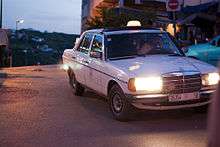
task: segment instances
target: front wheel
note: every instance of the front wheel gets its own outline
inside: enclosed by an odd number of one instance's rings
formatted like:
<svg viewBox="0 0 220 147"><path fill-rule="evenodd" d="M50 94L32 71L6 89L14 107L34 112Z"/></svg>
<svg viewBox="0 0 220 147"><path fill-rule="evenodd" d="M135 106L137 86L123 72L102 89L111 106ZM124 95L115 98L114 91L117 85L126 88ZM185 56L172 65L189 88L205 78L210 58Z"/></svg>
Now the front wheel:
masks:
<svg viewBox="0 0 220 147"><path fill-rule="evenodd" d="M76 79L74 74L71 74L69 77L69 82L73 90L73 93L77 96L82 96L84 92L85 88L79 83L78 82Z"/></svg>
<svg viewBox="0 0 220 147"><path fill-rule="evenodd" d="M119 85L115 84L110 90L109 95L109 99L110 111L112 112L113 116L116 120L123 121L128 121L130 118L135 109L127 100L126 97L123 92Z"/></svg>

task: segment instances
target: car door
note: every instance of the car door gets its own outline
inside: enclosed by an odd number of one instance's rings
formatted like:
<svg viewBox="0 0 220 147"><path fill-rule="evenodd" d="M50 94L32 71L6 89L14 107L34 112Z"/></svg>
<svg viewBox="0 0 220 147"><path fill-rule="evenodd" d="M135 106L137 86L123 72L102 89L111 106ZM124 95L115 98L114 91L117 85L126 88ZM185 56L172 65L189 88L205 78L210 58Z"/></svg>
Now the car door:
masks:
<svg viewBox="0 0 220 147"><path fill-rule="evenodd" d="M86 33L84 36L77 49L73 52L76 52L72 54L72 60L74 60L76 64L74 64L73 71L74 69L74 73L78 82L84 85L86 85L86 74L88 71L88 67L89 53L93 36L94 35L90 33Z"/></svg>
<svg viewBox="0 0 220 147"><path fill-rule="evenodd" d="M215 43L212 43L212 47L209 49L208 54L208 63L212 64L213 65L217 66L219 61L220 61L220 37L217 38L212 41Z"/></svg>
<svg viewBox="0 0 220 147"><path fill-rule="evenodd" d="M89 68L90 66L88 73L87 71L86 82L87 86L100 93L103 93L104 86L102 81L104 74L103 75L104 64L103 66L104 58L104 40L102 35L96 34L94 37L91 47L90 54Z"/></svg>

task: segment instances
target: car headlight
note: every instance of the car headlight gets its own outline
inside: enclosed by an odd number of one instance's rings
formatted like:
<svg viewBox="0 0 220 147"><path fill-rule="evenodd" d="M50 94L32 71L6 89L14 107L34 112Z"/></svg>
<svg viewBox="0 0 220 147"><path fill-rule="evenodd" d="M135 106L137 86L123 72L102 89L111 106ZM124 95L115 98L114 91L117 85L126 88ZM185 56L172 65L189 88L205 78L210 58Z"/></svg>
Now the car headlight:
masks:
<svg viewBox="0 0 220 147"><path fill-rule="evenodd" d="M130 79L128 85L128 89L133 92L138 91L156 92L160 92L162 91L163 83L162 78L160 77L147 77L145 78L136 78Z"/></svg>
<svg viewBox="0 0 220 147"><path fill-rule="evenodd" d="M217 85L220 79L219 73L210 73L206 75L203 75L202 78L202 82L203 86L208 86Z"/></svg>

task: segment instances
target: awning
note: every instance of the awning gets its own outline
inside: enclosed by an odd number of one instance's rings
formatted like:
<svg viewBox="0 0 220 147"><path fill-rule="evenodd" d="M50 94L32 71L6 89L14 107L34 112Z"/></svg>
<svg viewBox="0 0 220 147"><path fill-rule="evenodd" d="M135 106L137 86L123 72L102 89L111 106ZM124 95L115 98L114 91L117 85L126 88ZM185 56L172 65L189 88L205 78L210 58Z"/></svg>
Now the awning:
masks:
<svg viewBox="0 0 220 147"><path fill-rule="evenodd" d="M183 8L182 7L182 12L187 13L196 13L208 10L209 8L213 6L218 4L218 2L209 2L211 3L207 3L195 6L187 6Z"/></svg>
<svg viewBox="0 0 220 147"><path fill-rule="evenodd" d="M156 22L159 23L166 24L173 23L173 20L172 20L167 17L163 17L159 16L156 18Z"/></svg>
<svg viewBox="0 0 220 147"><path fill-rule="evenodd" d="M197 14L193 14L189 16L184 19L179 20L176 22L180 25L182 25L187 24L185 25L189 24L192 24L194 20L199 19L203 19L207 21L215 23L217 18L216 17L215 15L210 15L202 13L195 13Z"/></svg>

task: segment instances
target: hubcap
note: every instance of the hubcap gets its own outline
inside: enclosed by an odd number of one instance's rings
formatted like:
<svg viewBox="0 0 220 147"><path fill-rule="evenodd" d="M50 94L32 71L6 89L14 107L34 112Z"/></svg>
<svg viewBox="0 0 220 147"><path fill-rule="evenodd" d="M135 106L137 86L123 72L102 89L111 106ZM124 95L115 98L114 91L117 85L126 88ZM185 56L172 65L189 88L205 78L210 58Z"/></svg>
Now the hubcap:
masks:
<svg viewBox="0 0 220 147"><path fill-rule="evenodd" d="M118 113L121 112L121 111L123 107L123 103L121 98L120 95L116 94L113 96L113 109L116 110L114 111Z"/></svg>

